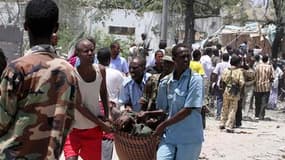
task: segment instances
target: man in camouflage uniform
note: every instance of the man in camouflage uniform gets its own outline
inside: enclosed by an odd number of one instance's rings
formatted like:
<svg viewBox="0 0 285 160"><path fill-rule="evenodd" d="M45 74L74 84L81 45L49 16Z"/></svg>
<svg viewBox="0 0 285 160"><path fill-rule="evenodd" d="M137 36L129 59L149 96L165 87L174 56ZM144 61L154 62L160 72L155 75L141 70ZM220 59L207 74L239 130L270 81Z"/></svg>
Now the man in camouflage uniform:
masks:
<svg viewBox="0 0 285 160"><path fill-rule="evenodd" d="M174 61L173 61L171 56L166 55L162 57L162 73L156 74L151 75L151 76L146 83L145 87L144 88L143 94L140 100L141 106L141 110L144 111L149 111L154 110L156 109L155 104L157 93L158 86L160 79L161 79L169 74L173 71L174 65Z"/></svg>
<svg viewBox="0 0 285 160"><path fill-rule="evenodd" d="M255 80L255 72L253 68L254 62L254 57L250 56L247 56L247 64L248 68L244 69L244 79L245 77L244 91L242 103L242 107L244 108L244 115L243 119L248 120L252 119L251 118L250 114L249 116L249 111L251 107L252 109L253 99L254 84Z"/></svg>
<svg viewBox="0 0 285 160"><path fill-rule="evenodd" d="M58 6L51 0L31 0L27 6L25 14L25 21L24 28L28 31L31 49L29 54L13 61L8 65L1 78L1 83L0 87L1 91L0 108L0 159L30 159L37 160L48 159L52 160L59 159L66 136L70 129L74 116L74 109L76 105L79 111L91 119L92 115L87 110L80 106L81 102L76 78L74 74L72 66L66 61L59 58L51 44L51 35L57 31L58 27Z"/></svg>
<svg viewBox="0 0 285 160"><path fill-rule="evenodd" d="M225 71L222 75L221 79L222 83L222 87L223 85L225 89L223 96L223 103L222 112L221 123L220 128L222 129L226 128L227 133L228 132L232 132L233 130L235 119L236 112L238 107L238 102L240 98L240 96L241 90L244 84L244 78L242 70L239 67L241 62L241 58L235 55L233 55L231 59L231 67L225 70Z"/></svg>
<svg viewBox="0 0 285 160"><path fill-rule="evenodd" d="M0 47L0 77L7 64L6 57L2 49ZM1 92L0 94L1 96Z"/></svg>

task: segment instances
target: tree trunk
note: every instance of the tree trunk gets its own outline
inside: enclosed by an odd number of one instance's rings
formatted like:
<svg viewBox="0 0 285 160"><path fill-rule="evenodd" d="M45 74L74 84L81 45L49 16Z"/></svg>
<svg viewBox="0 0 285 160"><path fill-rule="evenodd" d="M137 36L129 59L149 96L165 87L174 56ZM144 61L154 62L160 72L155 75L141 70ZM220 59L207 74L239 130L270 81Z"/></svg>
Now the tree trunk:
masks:
<svg viewBox="0 0 285 160"><path fill-rule="evenodd" d="M284 33L284 27L282 14L283 2L282 4L281 0L273 0L274 7L276 16L276 32L274 40L272 44L272 49L271 47L272 53L272 58L277 58L278 56L278 54L281 50L281 41L283 37Z"/></svg>
<svg viewBox="0 0 285 160"><path fill-rule="evenodd" d="M186 0L186 4L185 17L185 31L184 40L183 42L188 45L190 46L194 43L195 37L194 22L195 24L194 13L194 0Z"/></svg>
<svg viewBox="0 0 285 160"><path fill-rule="evenodd" d="M281 50L281 40L283 36L283 31L284 33L283 27L279 24L278 26L277 24L276 30L276 34L274 40L272 44L272 58L277 58L278 56L278 54Z"/></svg>

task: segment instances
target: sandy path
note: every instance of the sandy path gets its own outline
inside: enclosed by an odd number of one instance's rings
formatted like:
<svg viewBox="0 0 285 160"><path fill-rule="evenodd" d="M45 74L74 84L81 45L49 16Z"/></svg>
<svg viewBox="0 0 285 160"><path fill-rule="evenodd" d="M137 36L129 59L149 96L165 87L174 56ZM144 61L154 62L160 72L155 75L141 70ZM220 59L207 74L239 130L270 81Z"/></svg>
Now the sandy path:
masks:
<svg viewBox="0 0 285 160"><path fill-rule="evenodd" d="M242 121L242 128L235 129L235 133L227 133L218 129L219 121L217 121L212 117L207 117L207 126L204 133L205 135L205 141L203 144L202 152L200 156L200 160L285 160L285 114L280 111L275 111L267 110L266 115L272 119L271 121L257 121L259 122ZM60 160L65 160L62 156Z"/></svg>
<svg viewBox="0 0 285 160"><path fill-rule="evenodd" d="M210 117L207 120L207 127L205 130L205 141L203 145L202 152L200 158L207 160L278 160L285 159L285 113L281 113L280 111L267 111L267 115L273 120L271 121L260 121L256 122L244 121L242 123L242 127L235 130L235 133L227 133L218 129L219 122Z"/></svg>

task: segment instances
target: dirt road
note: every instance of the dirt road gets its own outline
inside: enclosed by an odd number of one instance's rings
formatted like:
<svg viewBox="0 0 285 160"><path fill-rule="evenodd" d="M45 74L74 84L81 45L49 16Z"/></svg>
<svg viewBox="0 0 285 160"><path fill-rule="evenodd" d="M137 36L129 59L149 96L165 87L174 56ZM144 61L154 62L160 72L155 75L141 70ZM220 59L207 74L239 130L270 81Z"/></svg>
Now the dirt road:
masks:
<svg viewBox="0 0 285 160"><path fill-rule="evenodd" d="M268 117L272 120L262 121L242 121L242 128L235 129L235 133L227 133L218 129L219 121L217 121L212 117L207 118L207 126L205 130L205 141L203 145L202 152L199 159L208 160L285 160L285 112L279 111L266 110L266 117Z"/></svg>
<svg viewBox="0 0 285 160"><path fill-rule="evenodd" d="M212 117L207 117L207 126L204 131L205 137L205 142L203 143L202 152L200 156L200 160L285 160L285 112L268 110L266 112L266 117L270 117L271 121L242 121L242 128L235 129L235 133L227 133L218 129L219 121L217 121ZM64 160L63 155L60 160Z"/></svg>

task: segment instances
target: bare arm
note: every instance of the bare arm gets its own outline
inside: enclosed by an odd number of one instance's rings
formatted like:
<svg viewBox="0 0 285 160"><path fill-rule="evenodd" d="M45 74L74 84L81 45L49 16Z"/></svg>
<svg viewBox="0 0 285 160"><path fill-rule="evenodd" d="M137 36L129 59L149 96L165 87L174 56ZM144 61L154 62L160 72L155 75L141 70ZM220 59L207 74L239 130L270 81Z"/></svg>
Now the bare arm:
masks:
<svg viewBox="0 0 285 160"><path fill-rule="evenodd" d="M108 96L106 84L106 73L105 66L104 68L101 64L99 67L100 67L100 71L102 75L102 82L100 88L100 95L101 99L104 109L105 117L108 118L109 116L109 111L108 100Z"/></svg>
<svg viewBox="0 0 285 160"><path fill-rule="evenodd" d="M103 120L95 116L85 107L81 106L77 106L76 108L80 113L93 122L102 128L104 131L109 132L110 132L110 129L112 129L107 127L111 127L106 125Z"/></svg>
<svg viewBox="0 0 285 160"><path fill-rule="evenodd" d="M155 115L159 116L160 115L165 115L165 112L161 109L157 110L149 111L143 111L139 112L139 114L142 113L144 115L149 115L150 116Z"/></svg>
<svg viewBox="0 0 285 160"><path fill-rule="evenodd" d="M111 126L106 123L101 119L95 116L90 112L88 108L83 106L81 102L82 102L81 100L81 96L79 88L77 88L76 99L76 104L75 106L78 112L80 112L84 117L88 118L88 119L96 124L101 127L102 130L106 132L111 132L112 130Z"/></svg>

